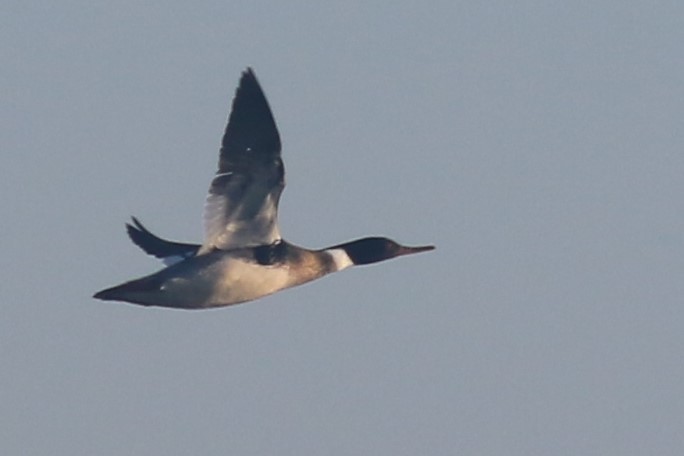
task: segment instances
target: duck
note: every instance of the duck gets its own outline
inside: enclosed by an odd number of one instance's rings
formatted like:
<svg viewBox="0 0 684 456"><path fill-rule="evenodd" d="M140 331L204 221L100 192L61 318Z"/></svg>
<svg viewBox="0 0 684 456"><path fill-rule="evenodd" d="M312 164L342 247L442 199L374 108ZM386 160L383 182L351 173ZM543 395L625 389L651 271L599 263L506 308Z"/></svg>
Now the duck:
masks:
<svg viewBox="0 0 684 456"><path fill-rule="evenodd" d="M161 260L166 266L155 273L98 291L93 297L100 300L125 302L138 305L182 309L204 309L228 306L255 300L354 266L373 264L394 258L434 250L434 245L405 246L385 237L367 237L320 249L308 249L288 242L282 238L277 221L278 204L285 185L280 136L269 104L252 68L248 67L242 74L232 102L231 110L221 144L217 171L211 182L203 213L204 239L202 244L169 241L153 234L135 217L125 226L131 241L146 253Z"/></svg>

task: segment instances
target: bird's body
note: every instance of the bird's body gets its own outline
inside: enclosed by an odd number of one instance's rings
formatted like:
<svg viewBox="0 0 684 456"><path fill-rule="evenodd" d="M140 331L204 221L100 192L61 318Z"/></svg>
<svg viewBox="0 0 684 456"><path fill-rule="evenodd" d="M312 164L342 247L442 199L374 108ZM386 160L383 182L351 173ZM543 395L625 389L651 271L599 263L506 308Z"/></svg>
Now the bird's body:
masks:
<svg viewBox="0 0 684 456"><path fill-rule="evenodd" d="M181 308L192 307L203 308L223 306L253 300L293 286L307 282L343 268L345 264L337 264L333 256L325 252L317 253L282 242L277 245L258 248L245 248L228 251L215 250L206 254L198 255L174 264L154 274L127 283L124 290L118 290L113 293L125 292L127 301L139 304ZM272 255L268 250L283 250ZM102 298L107 299L107 293L103 292Z"/></svg>
<svg viewBox="0 0 684 456"><path fill-rule="evenodd" d="M430 250L435 247L405 247L385 238L366 238L320 250L304 249L282 240L277 224L277 207L284 185L284 169L280 154L280 138L267 101L252 71L248 69L243 75L236 93L221 149L218 171L211 184L205 207L205 239L202 245L167 241L152 234L136 219L127 227L130 238L146 252L163 260L168 267L150 275L95 293L97 299L125 301L141 305L193 309L225 306L253 300L321 277L354 265L374 263L398 256Z"/></svg>

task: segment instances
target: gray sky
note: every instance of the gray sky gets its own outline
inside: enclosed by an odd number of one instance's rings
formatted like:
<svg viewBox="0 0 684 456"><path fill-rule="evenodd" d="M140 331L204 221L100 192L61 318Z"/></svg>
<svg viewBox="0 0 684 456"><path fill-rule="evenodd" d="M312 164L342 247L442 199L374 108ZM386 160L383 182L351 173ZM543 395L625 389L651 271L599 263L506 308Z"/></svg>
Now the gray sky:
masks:
<svg viewBox="0 0 684 456"><path fill-rule="evenodd" d="M680 455L684 453L684 280L684 56L684 7L681 2L375 2L350 1L318 6L310 2L114 2L9 2L0 6L0 131L0 208L4 217L0 333L0 453L10 455L227 455L454 455ZM281 227L288 241L317 248L366 235L386 235L408 244L435 243L435 252L344 272L249 304L193 313L93 301L92 292L160 268L127 240L123 222L135 214L157 234L184 241L201 241L201 211L234 89L245 66L253 66L271 104L282 136L288 183L281 203Z"/></svg>

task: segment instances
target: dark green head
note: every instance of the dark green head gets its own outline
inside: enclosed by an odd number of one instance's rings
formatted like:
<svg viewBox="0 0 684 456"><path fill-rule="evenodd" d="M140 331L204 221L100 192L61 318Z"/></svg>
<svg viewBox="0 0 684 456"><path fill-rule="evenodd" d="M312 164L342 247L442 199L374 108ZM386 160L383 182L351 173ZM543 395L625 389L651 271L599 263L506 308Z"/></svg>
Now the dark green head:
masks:
<svg viewBox="0 0 684 456"><path fill-rule="evenodd" d="M343 249L355 265L361 265L370 264L394 258L400 256L434 250L434 246L428 246L410 247L401 245L390 239L382 237L368 237L331 247L331 249L336 248Z"/></svg>

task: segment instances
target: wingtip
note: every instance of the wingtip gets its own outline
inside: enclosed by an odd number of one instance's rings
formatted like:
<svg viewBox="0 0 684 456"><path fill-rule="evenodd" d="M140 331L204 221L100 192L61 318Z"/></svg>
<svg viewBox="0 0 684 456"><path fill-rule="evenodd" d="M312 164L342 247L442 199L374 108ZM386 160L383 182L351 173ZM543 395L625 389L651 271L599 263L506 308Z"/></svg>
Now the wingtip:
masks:
<svg viewBox="0 0 684 456"><path fill-rule="evenodd" d="M139 230L147 231L143 225L137 217L133 216L131 216L131 219L133 223L133 226Z"/></svg>
<svg viewBox="0 0 684 456"><path fill-rule="evenodd" d="M250 79L256 81L257 81L257 79L254 71L252 67L251 66L247 66L245 70L242 73L241 81L242 80L243 81L246 79Z"/></svg>
<svg viewBox="0 0 684 456"><path fill-rule="evenodd" d="M132 223L126 223L126 228L129 235L133 241L137 244L136 240L133 238L137 235L144 234L151 234L143 224L135 216L131 216Z"/></svg>

